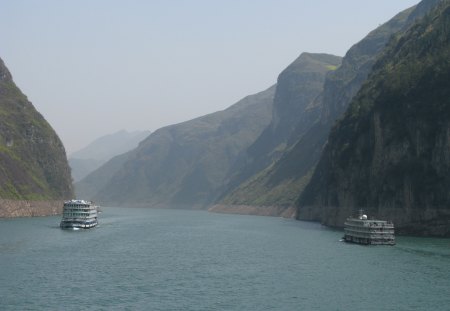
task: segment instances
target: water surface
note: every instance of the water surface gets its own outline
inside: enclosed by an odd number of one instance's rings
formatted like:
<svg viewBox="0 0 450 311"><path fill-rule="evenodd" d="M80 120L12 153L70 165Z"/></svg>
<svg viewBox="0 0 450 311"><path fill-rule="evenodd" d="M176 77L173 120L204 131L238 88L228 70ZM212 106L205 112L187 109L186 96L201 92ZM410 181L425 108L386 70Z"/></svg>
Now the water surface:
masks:
<svg viewBox="0 0 450 311"><path fill-rule="evenodd" d="M25 218L0 220L0 300L2 310L450 310L450 239L398 237L396 246L361 246L339 242L343 232L331 230L318 224L279 218L216 214L198 211L116 208L103 208L98 228L84 231L67 231L58 229L60 217Z"/></svg>

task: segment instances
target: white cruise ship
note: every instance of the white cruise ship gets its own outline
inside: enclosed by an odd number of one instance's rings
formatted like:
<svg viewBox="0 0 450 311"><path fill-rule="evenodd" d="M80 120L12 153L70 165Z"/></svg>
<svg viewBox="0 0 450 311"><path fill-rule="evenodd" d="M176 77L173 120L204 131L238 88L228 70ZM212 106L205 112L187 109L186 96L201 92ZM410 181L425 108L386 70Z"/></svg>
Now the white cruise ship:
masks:
<svg viewBox="0 0 450 311"><path fill-rule="evenodd" d="M62 219L60 225L61 229L84 229L91 228L95 227L98 223L97 218L98 210L97 212L98 207L88 201L82 200L72 200L64 202Z"/></svg>
<svg viewBox="0 0 450 311"><path fill-rule="evenodd" d="M392 222L384 220L368 219L367 215L363 214L361 209L358 218L350 217L346 219L344 229L345 233L344 238L345 241L359 244L374 245L395 245L394 226Z"/></svg>

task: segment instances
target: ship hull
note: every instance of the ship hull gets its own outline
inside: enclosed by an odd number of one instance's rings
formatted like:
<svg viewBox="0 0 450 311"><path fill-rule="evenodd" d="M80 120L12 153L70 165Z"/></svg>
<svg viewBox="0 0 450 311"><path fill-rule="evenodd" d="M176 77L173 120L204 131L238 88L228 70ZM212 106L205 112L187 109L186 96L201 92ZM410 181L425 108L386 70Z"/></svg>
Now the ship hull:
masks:
<svg viewBox="0 0 450 311"><path fill-rule="evenodd" d="M60 226L63 229L88 229L93 228L98 225L98 222L97 221L91 222L85 222L67 221L61 221Z"/></svg>
<svg viewBox="0 0 450 311"><path fill-rule="evenodd" d="M345 242L366 245L395 245L395 240L393 239L379 240L375 240L368 237L357 237L350 235L345 235L344 238L343 238Z"/></svg>

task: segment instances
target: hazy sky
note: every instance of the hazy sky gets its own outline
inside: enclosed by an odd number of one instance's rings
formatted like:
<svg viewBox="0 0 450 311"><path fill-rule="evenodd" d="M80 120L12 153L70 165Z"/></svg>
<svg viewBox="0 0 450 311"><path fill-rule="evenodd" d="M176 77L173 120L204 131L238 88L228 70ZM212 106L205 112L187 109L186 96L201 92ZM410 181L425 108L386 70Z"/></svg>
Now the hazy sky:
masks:
<svg viewBox="0 0 450 311"><path fill-rule="evenodd" d="M302 52L324 52L343 56L347 50L369 32L402 10L416 4L418 0L168 0L53 0L0 0L0 56L10 70L16 83L57 132L69 153L78 150L100 136L121 130L152 130L226 108L245 96L261 91L275 83L279 73Z"/></svg>

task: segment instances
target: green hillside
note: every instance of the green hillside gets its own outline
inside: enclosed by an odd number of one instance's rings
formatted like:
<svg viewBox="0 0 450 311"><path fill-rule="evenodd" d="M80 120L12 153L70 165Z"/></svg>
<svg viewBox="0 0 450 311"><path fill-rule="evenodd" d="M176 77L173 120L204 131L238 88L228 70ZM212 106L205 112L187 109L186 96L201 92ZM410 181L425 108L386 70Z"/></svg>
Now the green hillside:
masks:
<svg viewBox="0 0 450 311"><path fill-rule="evenodd" d="M450 235L450 89L448 85L450 78L450 1L442 1L438 8L421 20L402 35L398 35L393 38L376 64L369 78L350 105L344 117L333 129L326 148L311 182L300 197L299 218L304 219L317 219L328 225L342 226L344 219L356 209L363 208L370 214L394 220L399 232L417 234Z"/></svg>
<svg viewBox="0 0 450 311"><path fill-rule="evenodd" d="M288 186L284 184L271 190L271 185L260 184L261 180L265 180L275 162L290 148L293 142L292 137L301 137L317 120L320 115L320 107L316 105L317 97L322 93L327 74L337 69L341 62L341 57L325 54L303 53L279 75L274 101L273 116L271 122L257 139L246 151L245 155L233 168L227 191L219 203L229 205L289 205L298 196L297 185L292 184Z"/></svg>
<svg viewBox="0 0 450 311"><path fill-rule="evenodd" d="M155 131L134 150L126 155L126 159L118 161L115 158L77 184L77 193L83 194L85 188L97 202L119 205L123 204L156 207L204 207L214 200L223 189L226 175L237 158L260 134L270 122L275 86L267 90L245 98L227 109L179 124L166 127ZM114 164L123 161L118 167ZM92 184L92 188L83 186ZM108 172L108 166L113 169Z"/></svg>
<svg viewBox="0 0 450 311"><path fill-rule="evenodd" d="M279 160L271 164L245 181L235 190L226 194L220 204L239 204L265 206L295 206L299 195L307 184L319 159L331 127L334 123L344 112L352 98L357 92L367 77L377 57L383 50L390 37L394 34L410 26L416 19L426 13L429 8L428 4L421 4L416 7L403 11L390 20L373 31L350 49L342 60L342 64L335 70L330 71L324 82L323 91L318 95L310 106L314 107L319 117L309 124L300 123L304 128L300 131L294 131L289 139L290 147L281 155ZM300 120L302 116L297 113L296 117Z"/></svg>
<svg viewBox="0 0 450 311"><path fill-rule="evenodd" d="M30 200L41 200L69 198L73 195L69 166L68 166L64 147L55 132L41 115L35 109L14 83L11 75L1 59L0 62L0 194L0 198L5 199Z"/></svg>

